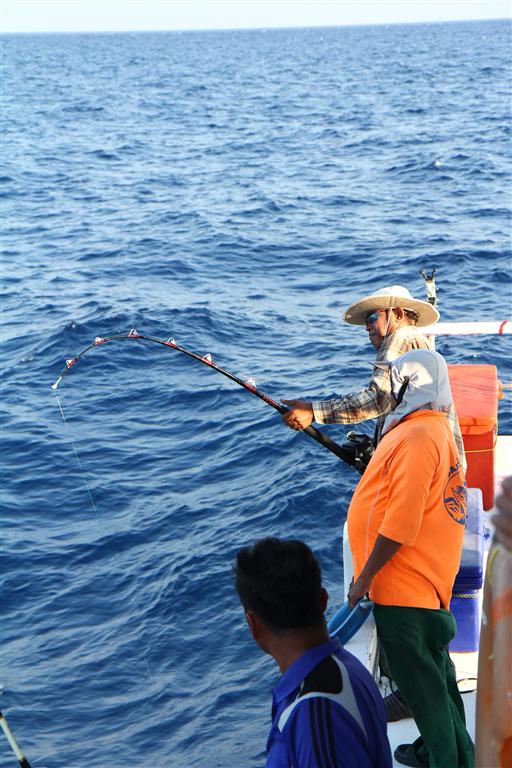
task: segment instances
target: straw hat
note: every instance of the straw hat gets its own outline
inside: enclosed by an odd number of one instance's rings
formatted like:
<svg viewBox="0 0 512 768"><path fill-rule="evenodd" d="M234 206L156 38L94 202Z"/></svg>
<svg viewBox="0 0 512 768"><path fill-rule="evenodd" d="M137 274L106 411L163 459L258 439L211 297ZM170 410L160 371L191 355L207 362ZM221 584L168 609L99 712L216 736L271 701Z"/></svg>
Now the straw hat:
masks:
<svg viewBox="0 0 512 768"><path fill-rule="evenodd" d="M389 309L396 307L413 311L418 315L417 327L429 326L437 322L440 316L436 308L429 301L415 299L405 287L398 285L392 285L381 289L363 298L349 306L344 315L344 321L354 325L365 325L366 317L371 311Z"/></svg>

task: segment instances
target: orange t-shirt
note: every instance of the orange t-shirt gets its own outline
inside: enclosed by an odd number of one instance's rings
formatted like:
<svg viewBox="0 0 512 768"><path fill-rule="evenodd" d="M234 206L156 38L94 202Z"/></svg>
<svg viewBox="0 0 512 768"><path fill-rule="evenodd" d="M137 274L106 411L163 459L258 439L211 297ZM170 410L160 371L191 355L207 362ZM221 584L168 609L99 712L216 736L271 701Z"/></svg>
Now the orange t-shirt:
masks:
<svg viewBox="0 0 512 768"><path fill-rule="evenodd" d="M466 514L466 483L458 458L456 446L444 413L423 410L411 413L383 437L355 491L348 512L348 535L354 563L354 579L358 577L372 551L378 534L401 543L401 547L374 577L369 595L377 604L439 609L449 609L453 584L460 564Z"/></svg>

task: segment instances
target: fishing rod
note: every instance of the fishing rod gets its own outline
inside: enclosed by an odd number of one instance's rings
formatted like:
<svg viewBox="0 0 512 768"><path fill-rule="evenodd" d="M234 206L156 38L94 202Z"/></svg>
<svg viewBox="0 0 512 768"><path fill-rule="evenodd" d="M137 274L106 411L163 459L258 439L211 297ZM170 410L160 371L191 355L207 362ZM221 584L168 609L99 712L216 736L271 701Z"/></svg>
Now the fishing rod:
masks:
<svg viewBox="0 0 512 768"><path fill-rule="evenodd" d="M2 712L0 710L0 725L8 741L20 764L21 768L31 768L30 764L17 743L7 722Z"/></svg>
<svg viewBox="0 0 512 768"><path fill-rule="evenodd" d="M56 390L64 377L68 374L71 368L86 354L93 349L109 342L124 340L135 340L155 343L182 353L191 358L209 367L237 384L273 408L281 414L288 412L288 408L257 388L253 377L245 380L228 371L213 361L211 354L201 355L177 343L173 337L166 340L140 333L133 328L128 334L116 334L104 338L97 336L94 341L82 350L74 357L66 360L66 364L55 383L50 388ZM302 429L306 434L346 463L362 472L361 461L357 442L349 442L342 445L337 444L323 433L312 426Z"/></svg>

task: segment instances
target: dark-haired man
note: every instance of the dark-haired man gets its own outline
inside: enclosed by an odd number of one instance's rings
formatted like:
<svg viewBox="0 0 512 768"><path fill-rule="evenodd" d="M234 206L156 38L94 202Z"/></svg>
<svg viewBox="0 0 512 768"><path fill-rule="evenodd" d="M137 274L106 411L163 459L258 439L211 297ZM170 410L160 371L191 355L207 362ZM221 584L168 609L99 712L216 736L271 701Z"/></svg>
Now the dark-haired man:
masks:
<svg viewBox="0 0 512 768"><path fill-rule="evenodd" d="M386 717L382 699L370 674L354 656L343 649L338 639L330 639L324 617L328 596L321 583L320 567L309 547L302 542L267 538L239 551L235 566L235 583L253 638L263 651L273 656L283 675L273 691L272 725L267 744L267 768L390 768L392 764L390 749L386 733Z"/></svg>

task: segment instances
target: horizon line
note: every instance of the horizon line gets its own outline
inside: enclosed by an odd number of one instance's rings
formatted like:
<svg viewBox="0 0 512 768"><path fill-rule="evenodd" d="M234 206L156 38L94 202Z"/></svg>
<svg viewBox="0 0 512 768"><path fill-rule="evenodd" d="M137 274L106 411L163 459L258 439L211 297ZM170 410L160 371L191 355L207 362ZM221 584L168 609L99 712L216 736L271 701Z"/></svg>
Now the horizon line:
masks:
<svg viewBox="0 0 512 768"><path fill-rule="evenodd" d="M379 21L371 23L361 22L355 22L343 24L327 24L249 27L193 27L156 29L152 28L142 29L106 29L102 30L86 29L80 30L76 29L62 30L18 30L0 31L0 36L21 34L28 35L60 34L64 35L71 34L115 34L172 33L252 31L268 32L274 30L321 29L330 29L360 27L376 27L426 25L462 23L473 23L507 21L512 23L512 16L506 17L489 17L474 19L452 19L413 21L389 21L385 22Z"/></svg>

